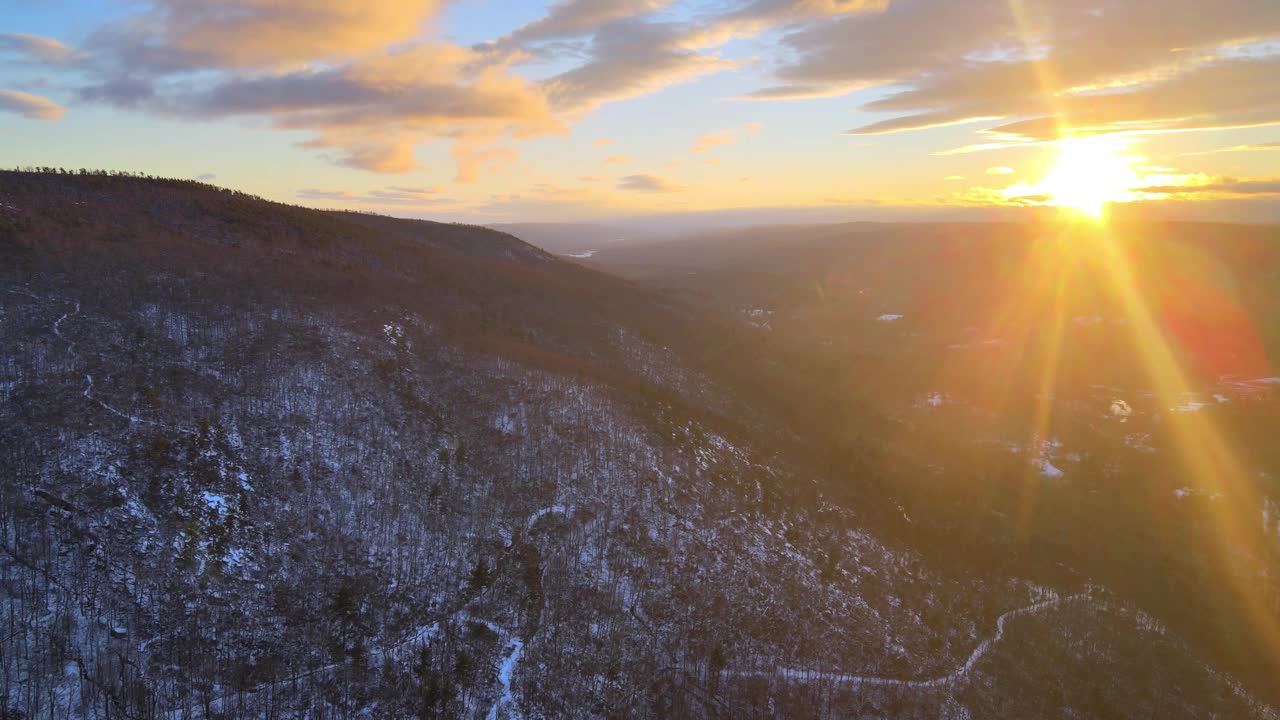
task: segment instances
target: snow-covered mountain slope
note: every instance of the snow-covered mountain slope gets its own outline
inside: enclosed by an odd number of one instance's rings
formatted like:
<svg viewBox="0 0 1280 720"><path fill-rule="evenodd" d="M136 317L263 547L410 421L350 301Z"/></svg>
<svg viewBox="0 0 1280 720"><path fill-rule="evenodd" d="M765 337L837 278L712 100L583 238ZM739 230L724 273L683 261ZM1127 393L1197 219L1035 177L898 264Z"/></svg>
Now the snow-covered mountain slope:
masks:
<svg viewBox="0 0 1280 720"><path fill-rule="evenodd" d="M857 504L832 499L810 463L748 411L740 388L690 352L692 318L643 290L547 256L499 233L445 226L400 225L288 208L188 184L122 178L0 175L6 236L0 242L0 471L4 498L0 510L0 693L8 712L31 718L516 717L1033 716L1050 710L1090 714L1126 705L1152 717L1268 717L1270 711L1164 631L1136 628L1132 609L1083 580L1050 589L1009 574L939 566L903 540L874 532ZM1097 693L1084 690L1099 666L1121 680Z"/></svg>

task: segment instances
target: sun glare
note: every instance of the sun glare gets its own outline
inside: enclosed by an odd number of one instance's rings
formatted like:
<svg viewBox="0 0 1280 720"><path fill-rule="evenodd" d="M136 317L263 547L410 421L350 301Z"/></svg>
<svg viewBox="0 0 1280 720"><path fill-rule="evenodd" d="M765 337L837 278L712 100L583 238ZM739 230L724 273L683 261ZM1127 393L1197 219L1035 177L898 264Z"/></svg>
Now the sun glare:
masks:
<svg viewBox="0 0 1280 720"><path fill-rule="evenodd" d="M1084 138L1069 138L1059 142L1057 159L1048 174L1034 185L1018 184L1005 192L1013 200L1034 200L1046 204L1073 209L1095 220L1101 219L1108 203L1131 199L1133 189L1140 186L1142 181L1136 167L1142 158L1123 154L1130 142L1127 138L1112 136L1097 136Z"/></svg>

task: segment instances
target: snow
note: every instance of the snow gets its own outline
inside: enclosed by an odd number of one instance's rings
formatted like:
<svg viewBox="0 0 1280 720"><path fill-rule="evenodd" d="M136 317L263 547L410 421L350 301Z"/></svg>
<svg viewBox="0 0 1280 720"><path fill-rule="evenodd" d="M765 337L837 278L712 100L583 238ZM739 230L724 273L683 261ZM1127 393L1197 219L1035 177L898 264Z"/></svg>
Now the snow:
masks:
<svg viewBox="0 0 1280 720"><path fill-rule="evenodd" d="M1185 413L1196 412L1211 405L1209 403L1194 399L1186 399L1180 404L1170 408L1170 412Z"/></svg>
<svg viewBox="0 0 1280 720"><path fill-rule="evenodd" d="M459 614L459 618L482 624L499 637L504 644L505 655L498 669L498 680L501 690L499 697L490 708L486 716L487 720L497 720L500 710L507 707L507 716L511 718L521 718L514 696L512 686L515 669L523 652L524 644L523 640L491 621L464 613Z"/></svg>
<svg viewBox="0 0 1280 720"><path fill-rule="evenodd" d="M750 324L757 327L771 329L770 320L774 314L773 310L761 308L744 308L742 311L747 317Z"/></svg>
<svg viewBox="0 0 1280 720"><path fill-rule="evenodd" d="M1001 338L992 338L984 340L968 343L959 343L947 345L948 349L968 349L975 348L994 347L1004 345L1005 341Z"/></svg>
<svg viewBox="0 0 1280 720"><path fill-rule="evenodd" d="M225 497L221 495L206 491L202 493L203 501L208 508L220 515L224 515L227 510L227 501Z"/></svg>
<svg viewBox="0 0 1280 720"><path fill-rule="evenodd" d="M575 253L570 253L566 256L573 258L580 259L586 259L590 258L595 255L597 251L595 249L591 249Z"/></svg>
<svg viewBox="0 0 1280 720"><path fill-rule="evenodd" d="M1033 465L1037 466L1040 470L1043 476L1049 478L1059 478L1063 476L1063 471L1055 466L1047 458L1042 458L1033 461Z"/></svg>
<svg viewBox="0 0 1280 720"><path fill-rule="evenodd" d="M505 657L499 669L498 680L503 692L498 701L491 707L487 716L488 720L497 720L499 710L504 706L510 708L509 714L514 717L519 716L512 691L512 681L515 668L523 651L523 642L518 638L512 637Z"/></svg>
<svg viewBox="0 0 1280 720"><path fill-rule="evenodd" d="M1215 492L1210 496L1206 491L1188 487L1181 487L1172 491L1175 497L1179 499L1184 499L1196 495L1205 496L1207 494L1210 500L1217 500L1221 498L1221 493Z"/></svg>
<svg viewBox="0 0 1280 720"><path fill-rule="evenodd" d="M1124 436L1124 441L1127 446L1133 449L1143 452L1155 452L1155 448L1150 443L1151 437L1151 433L1132 433Z"/></svg>
<svg viewBox="0 0 1280 720"><path fill-rule="evenodd" d="M940 392L932 392L915 401L915 407L922 408L927 406L935 408L939 407L948 401L947 396Z"/></svg>
<svg viewBox="0 0 1280 720"><path fill-rule="evenodd" d="M526 532L530 531L541 518L548 514L560 514L565 515L571 513L571 508L564 505L558 504L543 508L536 511L529 516L526 522Z"/></svg>
<svg viewBox="0 0 1280 720"><path fill-rule="evenodd" d="M1111 404L1109 410L1111 415L1119 418L1122 423L1133 414L1133 409L1124 399L1115 399Z"/></svg>
<svg viewBox="0 0 1280 720"><path fill-rule="evenodd" d="M877 319L877 321L882 322L894 322L902 319L904 316L900 314L881 314Z"/></svg>

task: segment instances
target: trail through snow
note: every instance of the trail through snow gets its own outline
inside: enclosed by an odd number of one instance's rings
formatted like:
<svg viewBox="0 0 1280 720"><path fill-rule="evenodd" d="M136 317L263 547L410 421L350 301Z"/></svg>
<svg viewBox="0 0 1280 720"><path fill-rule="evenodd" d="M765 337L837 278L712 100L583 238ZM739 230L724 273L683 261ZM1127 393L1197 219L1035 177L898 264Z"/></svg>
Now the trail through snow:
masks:
<svg viewBox="0 0 1280 720"><path fill-rule="evenodd" d="M1063 597L1057 597L1003 613L997 620L995 634L978 645L961 666L951 672L941 676L925 679L905 679L876 676L853 675L841 672L800 670L788 668L749 671L735 670L726 670L721 673L729 677L782 677L803 682L824 681L855 686L891 686L916 689L934 688L951 684L966 677L989 650L1005 637L1007 621L1023 616L1040 613L1053 609L1063 604L1089 598L1087 592Z"/></svg>
<svg viewBox="0 0 1280 720"><path fill-rule="evenodd" d="M98 398L93 395L94 381L92 374L86 373L84 377L85 381L85 387L82 393L83 397L95 403L106 412L136 424L148 425L183 434L194 435L195 431L187 428L172 426L156 421L143 418L121 410ZM67 352L74 357L80 357L76 349L77 344L62 333L61 327L63 322L81 313L81 302L75 301L73 310L63 314L52 324L52 333L67 345ZM38 296L9 290L10 293L27 295L34 298ZM61 302L73 302L66 300L61 300Z"/></svg>
<svg viewBox="0 0 1280 720"><path fill-rule="evenodd" d="M550 514L557 514L566 515L572 512L572 507L559 504L555 504L535 511L529 516L526 522L525 527L526 532L531 531L536 523L544 516Z"/></svg>
<svg viewBox="0 0 1280 720"><path fill-rule="evenodd" d="M522 718L513 694L512 683L514 672L524 648L523 640L494 622L465 614L466 619L482 624L498 636L504 647L504 658L498 669L498 679L501 690L500 696L489 709L486 720L498 720L500 709L508 707L508 718Z"/></svg>

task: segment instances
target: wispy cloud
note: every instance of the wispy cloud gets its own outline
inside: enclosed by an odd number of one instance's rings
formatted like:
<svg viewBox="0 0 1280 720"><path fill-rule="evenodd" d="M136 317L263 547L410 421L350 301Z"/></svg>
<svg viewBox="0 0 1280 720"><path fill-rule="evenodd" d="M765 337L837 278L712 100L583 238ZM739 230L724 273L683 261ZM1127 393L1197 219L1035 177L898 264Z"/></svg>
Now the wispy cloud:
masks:
<svg viewBox="0 0 1280 720"><path fill-rule="evenodd" d="M738 128L730 128L696 137L692 149L693 153L705 153L717 147L734 143L738 141L744 136L756 133L761 129L762 125L757 122L749 122Z"/></svg>
<svg viewBox="0 0 1280 720"><path fill-rule="evenodd" d="M24 33L0 33L0 54L14 55L22 59L38 62L56 64L68 62L76 58L79 54L75 49L55 39Z"/></svg>
<svg viewBox="0 0 1280 720"><path fill-rule="evenodd" d="M65 108L46 98L17 90L0 90L0 110L18 114L29 119L49 121L56 121L61 119L65 112Z"/></svg>
<svg viewBox="0 0 1280 720"><path fill-rule="evenodd" d="M686 188L659 176L648 174L634 174L622 178L617 185L618 189L630 191L653 193L664 193L680 191Z"/></svg>
<svg viewBox="0 0 1280 720"><path fill-rule="evenodd" d="M1241 145L1225 148L1219 152L1239 152L1262 151L1280 150L1280 142L1269 142L1267 143L1262 143Z"/></svg>
<svg viewBox="0 0 1280 720"><path fill-rule="evenodd" d="M1251 178L1241 179L1226 176L1208 179L1198 182L1179 185L1156 185L1137 188L1135 192L1153 195L1269 195L1280 194L1280 178Z"/></svg>
<svg viewBox="0 0 1280 720"><path fill-rule="evenodd" d="M296 195L299 199L337 203L391 206L428 206L453 204L453 200L440 195L440 191L435 188L415 188L392 186L387 188L371 190L366 193L355 193L340 189L303 188L297 191Z"/></svg>

